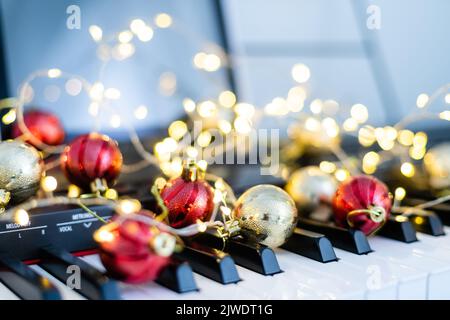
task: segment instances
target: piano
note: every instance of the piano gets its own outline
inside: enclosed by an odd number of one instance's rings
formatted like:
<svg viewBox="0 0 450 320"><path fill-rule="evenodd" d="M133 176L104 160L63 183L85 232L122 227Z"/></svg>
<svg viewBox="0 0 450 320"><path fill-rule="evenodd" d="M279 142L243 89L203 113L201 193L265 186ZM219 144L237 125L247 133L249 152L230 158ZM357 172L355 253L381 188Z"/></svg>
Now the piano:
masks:
<svg viewBox="0 0 450 320"><path fill-rule="evenodd" d="M420 219L416 217L393 216L378 235L366 238L360 231L340 228L329 223L301 218L294 234L283 247L275 250L240 239L231 240L226 246L212 234L206 233L186 241L186 249L181 253L175 255L172 264L162 272L156 281L141 285L129 285L108 277L97 253L91 234L102 224L79 207L64 207L44 208L31 213L30 225L23 227L11 222L2 221L0 225L0 299L64 300L93 299L151 299L189 300L198 299L245 300L279 299L450 299L450 221L439 217L450 214L450 210L444 205L436 212L431 211ZM91 207L97 214L106 219L113 215L107 207ZM152 206L152 199L140 197L144 206ZM407 200L414 202L425 200L415 198Z"/></svg>

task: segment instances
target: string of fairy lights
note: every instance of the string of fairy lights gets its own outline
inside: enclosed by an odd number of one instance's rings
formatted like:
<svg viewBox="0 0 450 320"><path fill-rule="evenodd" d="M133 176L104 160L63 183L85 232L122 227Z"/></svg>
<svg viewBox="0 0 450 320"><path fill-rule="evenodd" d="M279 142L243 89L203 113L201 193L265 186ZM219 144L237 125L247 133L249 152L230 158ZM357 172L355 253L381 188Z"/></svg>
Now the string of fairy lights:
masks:
<svg viewBox="0 0 450 320"><path fill-rule="evenodd" d="M407 127L414 122L426 119L438 119L450 121L450 109L432 113L428 108L442 97L447 107L450 103L450 84L444 85L431 95L423 93L418 96L416 103L417 111L391 126L376 127L369 125L369 110L365 105L358 103L347 107L332 99L311 98L306 85L311 77L311 70L304 64L299 63L292 67L291 74L294 84L288 91L285 97L276 97L264 106L258 107L248 102L238 101L235 93L229 90L222 91L214 98L197 101L189 97L182 97L182 107L189 120L174 120L168 127L168 134L147 150L131 123L111 107L122 95L120 89L106 87L101 80L91 83L79 75L68 74L57 68L36 71L29 76L19 88L18 97L3 106L11 108L1 119L5 126L17 121L21 130L46 154L59 154L65 146L49 146L32 136L23 119L23 107L32 101L34 95L32 82L39 78L64 79L67 94L74 96L85 92L91 100L87 112L97 120L102 112L110 114L110 125L114 128L123 127L127 129L131 142L143 160L123 166L123 173L139 171L148 165L156 165L166 177L179 176L183 168L183 156L197 160L197 165L206 171L209 159L203 156L213 141L214 132L218 132L225 137L245 137L266 118L280 118L292 121L287 130L289 139L294 141L294 150L286 150L296 155L298 145L307 144L317 148L326 148L337 156L338 162L322 161L318 166L322 171L335 176L338 181L343 181L359 170L367 174L374 174L383 163L395 158L401 160L400 173L409 179L415 176L417 162L427 161L427 134L422 131L415 132ZM103 62L98 79L104 78L104 70L112 60L123 61L132 57L136 52L134 41L150 42L159 29L172 29L201 41L184 27L178 27L172 16L166 13L159 13L149 23L141 19L133 19L127 28L106 37L101 27L96 25L89 26L89 34L97 44L97 56ZM80 191L75 185L69 185L67 198L53 197L52 193L57 189L58 183L54 177L47 176L42 179L41 187L48 199L39 199L10 210L1 218L15 216L21 225L27 222L29 209L51 203L79 201ZM176 230L175 234L190 234L218 224L214 220L218 210L225 218L231 214L228 204L236 201L232 191L222 178L210 175L210 180L214 182L216 212L209 222L198 224L188 229ZM227 66L228 58L221 47L207 43L200 47L209 49L196 53L192 58L192 65L203 74L214 73ZM343 135L356 136L362 148L371 148L361 158L361 163L355 164L339 146ZM108 204L128 213L136 212L140 202L127 199L118 200L118 193L111 188L103 199L97 199L104 204ZM176 75L168 72L161 74L159 87L164 95L172 95L177 93ZM193 144L184 138L191 133L194 121L202 121L202 130ZM151 113L143 103L134 109L133 114L136 119L145 120ZM406 191L401 187L395 190L395 199L403 200ZM164 186L166 178L158 177L155 181L156 186ZM282 166L280 176L287 177L289 170ZM98 120L93 131L98 131L100 127Z"/></svg>

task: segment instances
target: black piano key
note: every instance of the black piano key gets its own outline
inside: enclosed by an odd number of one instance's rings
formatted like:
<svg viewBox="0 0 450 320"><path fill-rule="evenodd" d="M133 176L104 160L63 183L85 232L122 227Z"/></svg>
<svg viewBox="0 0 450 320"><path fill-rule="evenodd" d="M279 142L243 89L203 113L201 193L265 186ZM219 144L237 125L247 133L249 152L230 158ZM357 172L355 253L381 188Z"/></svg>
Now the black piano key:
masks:
<svg viewBox="0 0 450 320"><path fill-rule="evenodd" d="M420 211L418 212L411 212L406 215L411 222L416 231L434 236L440 236L445 235L445 231L444 231L442 222L437 215L430 211Z"/></svg>
<svg viewBox="0 0 450 320"><path fill-rule="evenodd" d="M416 234L416 231L412 223L406 217L398 218L394 216L390 216L383 227L378 231L377 235L407 243L410 243L418 241Z"/></svg>
<svg viewBox="0 0 450 320"><path fill-rule="evenodd" d="M274 275L282 272L275 254L272 249L264 245L256 243L252 243L242 238L237 238L229 241L226 250L230 253L237 263L237 264L264 275Z"/></svg>
<svg viewBox="0 0 450 320"><path fill-rule="evenodd" d="M241 281L236 268L234 261L231 256L220 250L207 247L196 243L192 243L191 246L185 246L182 252L174 254L175 258L188 261L194 271L213 280L223 284L236 283Z"/></svg>
<svg viewBox="0 0 450 320"><path fill-rule="evenodd" d="M183 262L177 259L173 259L172 263L161 272L155 282L169 289L178 293L185 293L195 291L199 291L193 275L192 269L188 262Z"/></svg>
<svg viewBox="0 0 450 320"><path fill-rule="evenodd" d="M299 228L304 229L325 235L331 242L333 246L359 255L363 254L367 254L373 251L370 246L367 238L364 233L358 230L351 229L347 229L340 227L327 223L301 218L297 225Z"/></svg>
<svg viewBox="0 0 450 320"><path fill-rule="evenodd" d="M450 204L448 203L442 203L426 209L433 212L440 218L441 222L445 225L450 226ZM428 201L430 200L424 200L416 198L408 198L404 200L401 202L405 205L410 206L414 206L419 205Z"/></svg>
<svg viewBox="0 0 450 320"><path fill-rule="evenodd" d="M296 228L292 236L288 240L282 247L284 249L289 251L309 258L320 262L325 263L338 260L334 251L334 249L331 243L324 235L309 231Z"/></svg>
<svg viewBox="0 0 450 320"><path fill-rule="evenodd" d="M43 257L42 261L39 265L41 267L63 283L72 285L75 291L89 299L96 300L116 300L120 299L120 296L117 283L109 278L103 273L84 261L74 256L68 252L54 246L48 246L43 248L42 249ZM76 279L70 277L72 277L76 275L77 270L79 270L79 286L76 286ZM70 269L74 267L78 269Z"/></svg>
<svg viewBox="0 0 450 320"><path fill-rule="evenodd" d="M0 278L1 282L20 298L27 300L62 300L60 293L48 279L40 275L19 260L4 252L0 252Z"/></svg>
<svg viewBox="0 0 450 320"><path fill-rule="evenodd" d="M282 272L280 268L275 254L272 249L264 245L248 241L240 237L235 237L224 242L223 239L211 233L206 232L199 234L190 240L191 241L195 242L224 251L231 255L236 264L264 275L273 275Z"/></svg>
<svg viewBox="0 0 450 320"><path fill-rule="evenodd" d="M439 217L431 212L427 214L423 214L413 215L410 219L415 227L416 231L434 236L442 236L446 234L444 230L443 225Z"/></svg>
<svg viewBox="0 0 450 320"><path fill-rule="evenodd" d="M433 195L432 192L424 190L408 190L407 193L408 197L402 201L403 204L405 200L406 202L408 198L421 199L427 201L431 201L436 199L436 195Z"/></svg>

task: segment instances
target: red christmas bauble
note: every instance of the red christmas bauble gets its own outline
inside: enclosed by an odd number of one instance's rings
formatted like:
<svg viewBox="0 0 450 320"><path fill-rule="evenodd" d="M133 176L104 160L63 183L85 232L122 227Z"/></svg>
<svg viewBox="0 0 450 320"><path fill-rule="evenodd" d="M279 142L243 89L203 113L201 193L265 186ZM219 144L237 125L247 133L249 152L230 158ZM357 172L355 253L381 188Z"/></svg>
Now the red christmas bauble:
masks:
<svg viewBox="0 0 450 320"><path fill-rule="evenodd" d="M64 129L57 116L49 112L38 110L31 110L24 113L23 117L25 125L34 137L36 139L40 140L42 143L53 146L59 145L63 143L65 137L65 133ZM23 134L16 121L12 129L12 134L13 138L17 138ZM31 137L25 141L35 146Z"/></svg>
<svg viewBox="0 0 450 320"><path fill-rule="evenodd" d="M169 211L169 216L168 216L170 225L175 228L181 228L195 223L198 221L196 220L205 221L210 218L214 208L213 196L214 196L212 187L205 181L200 179L192 181L184 178L185 177L178 177L168 182L161 192L161 196Z"/></svg>
<svg viewBox="0 0 450 320"><path fill-rule="evenodd" d="M381 227L384 222L389 216L392 204L388 189L386 185L374 177L362 175L348 179L339 186L332 200L333 209L336 223L341 226L346 227L352 227L360 230L367 235L371 234Z"/></svg>
<svg viewBox="0 0 450 320"><path fill-rule="evenodd" d="M96 133L92 133L77 137L74 141L69 144L61 155L61 166L63 171L70 182L88 191L91 183L98 179L103 179L109 184L113 183L120 173L123 160L117 142L107 136Z"/></svg>
<svg viewBox="0 0 450 320"><path fill-rule="evenodd" d="M122 223L111 230L109 230L111 237L103 241L99 241L100 249L100 257L103 264L112 277L121 281L132 284L139 284L155 280L159 274L170 262L170 257L164 257L159 255L152 249L151 244L155 234L150 227L142 222L131 220L127 220Z"/></svg>

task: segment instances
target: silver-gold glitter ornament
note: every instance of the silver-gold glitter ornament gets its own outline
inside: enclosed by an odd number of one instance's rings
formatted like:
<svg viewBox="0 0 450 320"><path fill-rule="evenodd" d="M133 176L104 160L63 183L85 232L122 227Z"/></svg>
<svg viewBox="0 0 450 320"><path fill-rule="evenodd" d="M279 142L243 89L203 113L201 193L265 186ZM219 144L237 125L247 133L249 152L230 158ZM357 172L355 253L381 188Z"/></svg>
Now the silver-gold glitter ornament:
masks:
<svg viewBox="0 0 450 320"><path fill-rule="evenodd" d="M330 203L333 196L336 191L338 184L334 177L324 172L317 166L309 166L296 170L290 177L285 189L291 196L296 203L301 213L306 212L310 212L314 210L322 203Z"/></svg>
<svg viewBox="0 0 450 320"><path fill-rule="evenodd" d="M9 140L0 142L0 212L2 212L8 203L19 203L35 195L39 187L44 170L42 157L38 151L33 147L23 142Z"/></svg>
<svg viewBox="0 0 450 320"><path fill-rule="evenodd" d="M427 153L424 159L424 165L426 170L430 177L430 185L435 189L442 189L450 187L450 143L442 143L430 149Z"/></svg>
<svg viewBox="0 0 450 320"><path fill-rule="evenodd" d="M251 188L241 195L237 201L233 213L233 218L238 221L241 234L253 241L255 241L273 248L281 246L292 234L297 222L298 214L295 204L291 197L281 188L271 185L259 185Z"/></svg>

